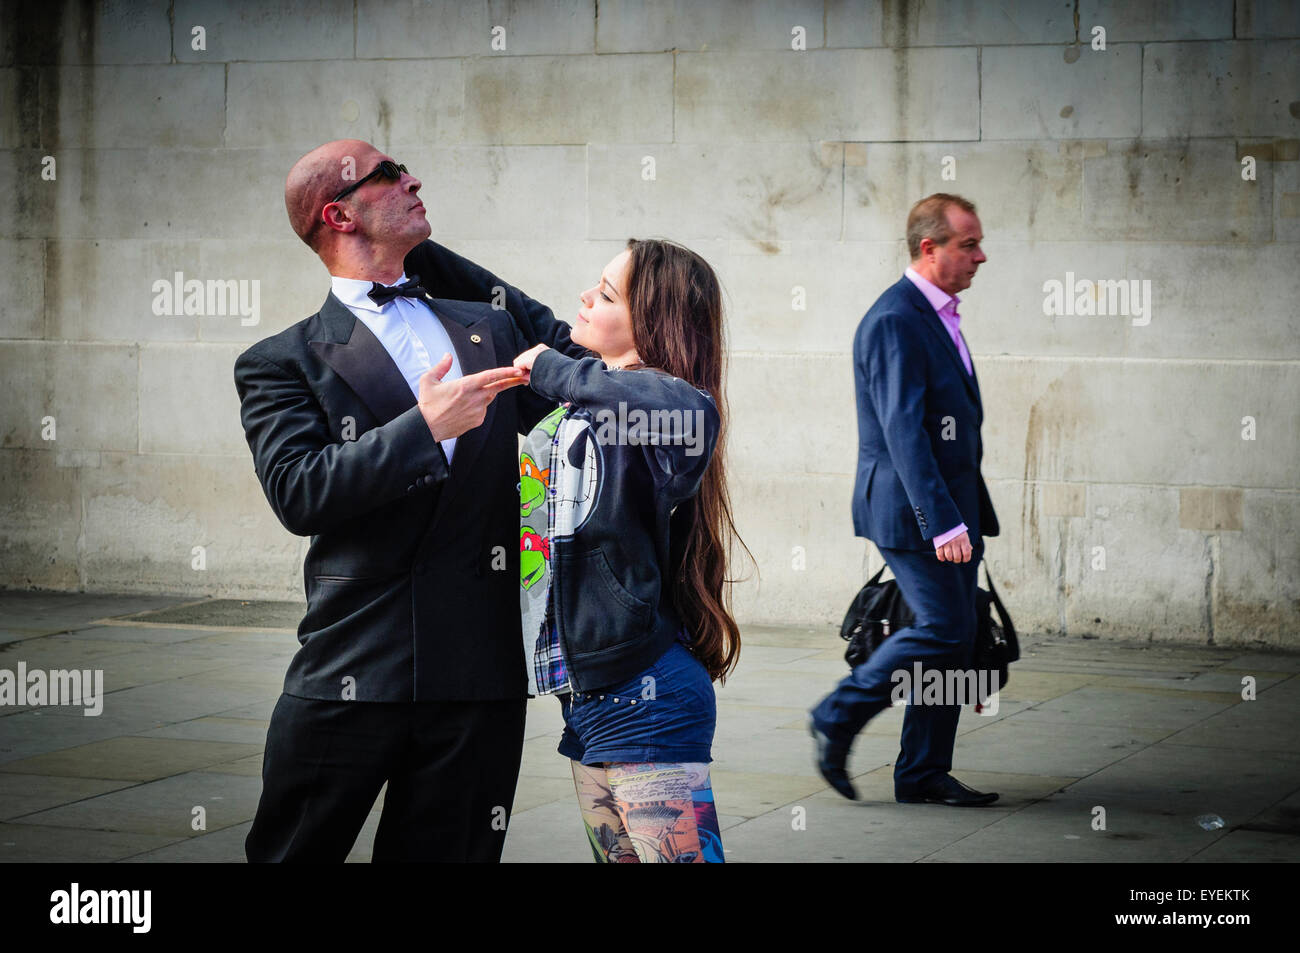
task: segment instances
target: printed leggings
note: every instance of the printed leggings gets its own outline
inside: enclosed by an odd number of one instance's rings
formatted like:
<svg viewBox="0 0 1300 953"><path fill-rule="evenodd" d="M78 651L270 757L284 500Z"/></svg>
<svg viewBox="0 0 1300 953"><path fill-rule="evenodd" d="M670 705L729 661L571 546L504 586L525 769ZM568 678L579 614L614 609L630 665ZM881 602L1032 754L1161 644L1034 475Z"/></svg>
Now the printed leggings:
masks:
<svg viewBox="0 0 1300 953"><path fill-rule="evenodd" d="M590 766L571 759L572 770L582 816L597 863L723 863L724 857L707 763L608 763L602 766Z"/></svg>

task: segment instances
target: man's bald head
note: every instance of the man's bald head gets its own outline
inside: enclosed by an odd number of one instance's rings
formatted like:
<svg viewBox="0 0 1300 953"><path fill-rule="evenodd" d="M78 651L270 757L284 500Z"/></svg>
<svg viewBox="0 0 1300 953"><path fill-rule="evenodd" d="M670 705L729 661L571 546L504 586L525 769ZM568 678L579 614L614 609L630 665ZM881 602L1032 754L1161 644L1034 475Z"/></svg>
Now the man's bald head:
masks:
<svg viewBox="0 0 1300 953"><path fill-rule="evenodd" d="M315 251L319 252L321 240L327 233L321 218L322 207L361 175L365 175L373 163L370 159L381 154L374 146L361 140L343 139L324 144L301 157L290 170L285 184L285 202L291 225L296 234Z"/></svg>

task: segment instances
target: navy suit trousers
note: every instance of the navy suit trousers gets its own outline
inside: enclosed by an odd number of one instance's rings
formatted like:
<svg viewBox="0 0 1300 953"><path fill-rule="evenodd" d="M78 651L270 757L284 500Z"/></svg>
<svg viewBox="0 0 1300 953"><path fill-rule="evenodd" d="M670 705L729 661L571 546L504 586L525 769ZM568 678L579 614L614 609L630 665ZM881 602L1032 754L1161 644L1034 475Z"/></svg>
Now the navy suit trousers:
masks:
<svg viewBox="0 0 1300 953"><path fill-rule="evenodd" d="M984 549L982 539L972 538L972 558L966 563L941 562L932 550L879 549L916 618L912 626L893 632L866 662L856 667L812 712L815 724L834 743L848 746L871 718L891 705L896 683L892 673L902 670L914 675L914 663L920 661L923 671L970 668L977 625L976 601L978 565ZM896 795L907 795L950 771L960 706L908 704L904 719L900 751L894 771Z"/></svg>

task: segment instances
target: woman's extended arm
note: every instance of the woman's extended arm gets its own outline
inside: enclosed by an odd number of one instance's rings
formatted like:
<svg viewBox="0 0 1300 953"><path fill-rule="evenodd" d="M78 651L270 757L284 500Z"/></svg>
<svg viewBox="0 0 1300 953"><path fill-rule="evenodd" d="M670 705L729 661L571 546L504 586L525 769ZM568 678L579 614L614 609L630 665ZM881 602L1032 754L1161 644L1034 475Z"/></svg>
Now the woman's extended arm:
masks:
<svg viewBox="0 0 1300 953"><path fill-rule="evenodd" d="M488 303L509 313L524 340L529 344L543 343L567 355L578 357L585 356L589 351L572 342L570 325L556 319L550 308L536 301L476 263L430 240L425 240L408 254L405 261L408 275L419 274L423 287L435 297Z"/></svg>
<svg viewBox="0 0 1300 953"><path fill-rule="evenodd" d="M674 483L674 490L684 497L693 493L711 457L720 429L720 418L713 397L688 382L656 370L610 370L596 358L575 359L545 348L520 355L530 372L529 384L534 391L556 401L567 401L591 412L597 443L654 447L653 457L663 481Z"/></svg>

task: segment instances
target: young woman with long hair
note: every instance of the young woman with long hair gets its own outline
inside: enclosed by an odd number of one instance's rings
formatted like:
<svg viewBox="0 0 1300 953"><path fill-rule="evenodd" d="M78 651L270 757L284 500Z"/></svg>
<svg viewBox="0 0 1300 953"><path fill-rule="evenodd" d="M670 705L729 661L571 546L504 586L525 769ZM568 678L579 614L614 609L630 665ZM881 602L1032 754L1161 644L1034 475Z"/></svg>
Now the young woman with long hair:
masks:
<svg viewBox="0 0 1300 953"><path fill-rule="evenodd" d="M515 358L534 391L561 403L526 439L521 459L521 570L525 647L533 691L560 693L566 725L559 750L570 759L582 816L595 857L602 862L720 862L724 861L709 773L717 707L711 683L732 671L740 649L739 630L729 610L728 558L735 535L725 475L724 339L721 291L714 271L699 255L670 241L633 241L605 267L599 282L583 294L566 354L540 343ZM545 524L535 504L539 488L546 492Z"/></svg>
<svg viewBox="0 0 1300 953"><path fill-rule="evenodd" d="M490 301L509 310L520 331L521 352L513 363L526 371L531 389L557 405L526 437L520 455L520 588L524 657L530 695L558 694L566 724L558 750L570 759L580 808L594 856L599 862L723 862L723 855L709 773L717 707L712 682L726 677L737 662L741 637L730 611L728 564L734 542L743 548L733 523L724 463L727 412L724 391L725 346L721 289L713 269L698 254L667 240L630 240L585 293L571 328L544 307L475 264L428 242L419 269L444 296Z"/></svg>

